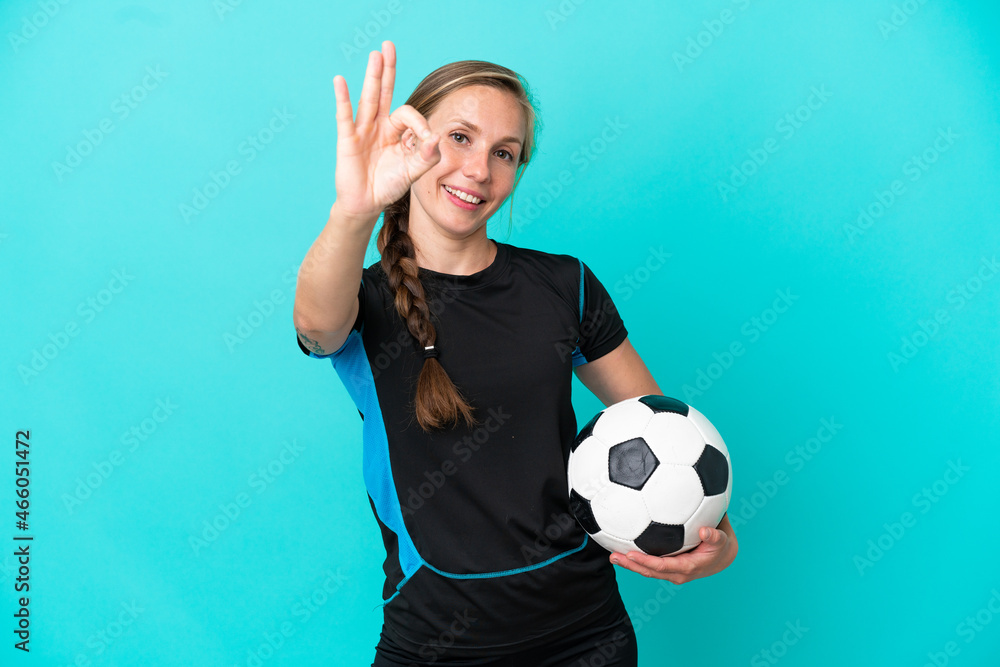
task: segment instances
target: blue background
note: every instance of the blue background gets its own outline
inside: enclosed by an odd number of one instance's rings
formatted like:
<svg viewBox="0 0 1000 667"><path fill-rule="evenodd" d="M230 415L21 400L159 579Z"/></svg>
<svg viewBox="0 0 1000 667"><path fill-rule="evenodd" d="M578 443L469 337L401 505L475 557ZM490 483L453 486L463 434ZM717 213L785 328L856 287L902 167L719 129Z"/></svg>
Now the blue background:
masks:
<svg viewBox="0 0 1000 667"><path fill-rule="evenodd" d="M382 546L361 479L361 420L333 369L300 353L291 318L297 267L324 224L335 195L335 74L345 75L356 106L369 51L391 38L399 57L394 109L424 76L444 63L468 58L494 61L522 73L534 89L544 124L537 152L512 200L490 222L489 235L506 243L582 257L612 294L641 356L666 394L687 400L710 418L727 440L735 469L730 518L741 545L737 560L720 574L678 586L619 570L620 589L638 631L642 665L760 665L921 664L995 665L1000 654L1000 574L996 566L1000 278L989 266L999 251L998 5L992 2L598 2L86 3L51 0L0 4L0 141L3 439L1 572L4 664L253 665L370 665L381 622ZM14 433L31 430L31 654L13 650ZM604 407L574 378L578 424ZM208 190L202 211L184 214ZM553 197L562 172L572 181ZM657 269L652 249L670 255ZM379 259L372 239L365 265ZM239 173L220 178L231 161Z"/></svg>

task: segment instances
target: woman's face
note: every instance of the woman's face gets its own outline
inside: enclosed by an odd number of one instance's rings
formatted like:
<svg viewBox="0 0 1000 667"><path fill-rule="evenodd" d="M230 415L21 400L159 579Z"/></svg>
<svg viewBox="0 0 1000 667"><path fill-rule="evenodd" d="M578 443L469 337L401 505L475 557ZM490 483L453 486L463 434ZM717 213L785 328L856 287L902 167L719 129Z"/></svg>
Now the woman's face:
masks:
<svg viewBox="0 0 1000 667"><path fill-rule="evenodd" d="M488 86L475 85L462 88L447 95L427 119L432 131L440 135L441 160L411 185L410 225L433 225L440 233L453 238L465 238L484 225L512 191L518 162L525 138L524 117L521 107L510 94ZM468 203L447 190L458 190L481 199L479 204Z"/></svg>

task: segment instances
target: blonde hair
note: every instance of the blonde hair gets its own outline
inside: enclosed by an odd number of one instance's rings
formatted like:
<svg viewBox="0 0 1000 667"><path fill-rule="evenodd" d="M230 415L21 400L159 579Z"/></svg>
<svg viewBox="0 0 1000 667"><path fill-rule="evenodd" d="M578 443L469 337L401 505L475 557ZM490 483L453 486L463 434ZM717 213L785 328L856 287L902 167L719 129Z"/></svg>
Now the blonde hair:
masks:
<svg viewBox="0 0 1000 667"><path fill-rule="evenodd" d="M421 349L434 344L436 337L423 286L419 278L413 243L408 233L410 190L385 209L383 223L377 238L377 248L381 256L381 267L387 276L396 309ZM513 193L533 153L538 118L528 84L519 74L505 67L485 61L465 60L447 64L435 70L422 80L405 102L426 118L436 109L447 95L462 88L475 85L488 86L510 93L522 108L525 120L525 142L520 151ZM416 396L412 404L418 424L426 432L456 424L460 418L470 427L477 423L473 410L436 358L425 358L417 382Z"/></svg>

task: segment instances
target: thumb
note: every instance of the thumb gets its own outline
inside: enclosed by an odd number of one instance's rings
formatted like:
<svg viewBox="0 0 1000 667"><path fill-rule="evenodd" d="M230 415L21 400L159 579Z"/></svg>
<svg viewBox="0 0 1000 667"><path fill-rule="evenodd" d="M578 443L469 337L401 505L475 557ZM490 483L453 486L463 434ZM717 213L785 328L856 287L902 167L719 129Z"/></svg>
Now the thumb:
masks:
<svg viewBox="0 0 1000 667"><path fill-rule="evenodd" d="M418 156L427 163L432 166L440 160L440 155L439 144L440 136L435 133L420 142L417 152Z"/></svg>
<svg viewBox="0 0 1000 667"><path fill-rule="evenodd" d="M440 161L441 157L439 146L439 135L433 134L426 139L420 139L412 135L403 138L404 154L405 163L409 165L410 174L414 174L411 179L415 180Z"/></svg>

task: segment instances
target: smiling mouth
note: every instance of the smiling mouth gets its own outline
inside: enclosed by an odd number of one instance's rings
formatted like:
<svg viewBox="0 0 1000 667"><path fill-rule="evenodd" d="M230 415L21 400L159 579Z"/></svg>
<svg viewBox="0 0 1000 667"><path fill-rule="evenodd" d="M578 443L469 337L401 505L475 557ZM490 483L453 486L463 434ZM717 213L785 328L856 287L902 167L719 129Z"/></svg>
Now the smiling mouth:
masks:
<svg viewBox="0 0 1000 667"><path fill-rule="evenodd" d="M464 192L450 187L451 186L443 185L444 190L453 196L470 205L476 206L485 202L486 200L475 197Z"/></svg>

